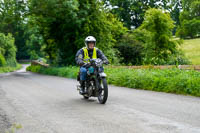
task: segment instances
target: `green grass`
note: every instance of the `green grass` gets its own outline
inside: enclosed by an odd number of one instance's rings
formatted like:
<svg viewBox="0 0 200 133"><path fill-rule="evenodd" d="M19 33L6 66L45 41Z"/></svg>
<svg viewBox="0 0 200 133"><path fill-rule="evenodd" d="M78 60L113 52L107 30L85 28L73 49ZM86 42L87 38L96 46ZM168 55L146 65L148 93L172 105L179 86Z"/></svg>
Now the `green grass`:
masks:
<svg viewBox="0 0 200 133"><path fill-rule="evenodd" d="M59 76L69 78L74 78L74 80L77 76L77 72L78 74L79 68L77 67L72 67L74 66L68 67L59 67L61 68L54 67L50 67L46 68L38 65L32 65L28 67L27 70L30 71L43 74L50 75Z"/></svg>
<svg viewBox="0 0 200 133"><path fill-rule="evenodd" d="M31 64L31 62L17 62L20 64Z"/></svg>
<svg viewBox="0 0 200 133"><path fill-rule="evenodd" d="M21 68L21 65L19 64L17 64L17 67L0 67L0 73L3 73L12 72Z"/></svg>
<svg viewBox="0 0 200 133"><path fill-rule="evenodd" d="M184 42L181 47L181 48L185 53L186 57L192 62L192 64L196 65L200 65L200 38L196 39L186 40L184 40Z"/></svg>
<svg viewBox="0 0 200 133"><path fill-rule="evenodd" d="M170 69L166 69L162 70L158 69L134 69L116 68L106 67L105 70L106 74L108 75L107 80L109 84L113 84L113 85L126 87L140 89L150 90L163 92L180 94L196 96L200 97L200 72L192 70L180 70L176 68ZM52 67L46 68L39 66L31 66L27 68L27 70L44 74L60 76L70 78L76 78L79 68L77 67L66 67L58 68Z"/></svg>
<svg viewBox="0 0 200 133"><path fill-rule="evenodd" d="M15 131L17 131L22 128L22 125L20 124L13 124L11 128L5 131L5 133L15 133Z"/></svg>
<svg viewBox="0 0 200 133"><path fill-rule="evenodd" d="M163 92L181 94L197 96L200 96L200 83L199 85L200 79L200 72L196 71L189 70L180 70L176 68L172 69L162 69L164 70L156 69L132 69L114 68L116 69L111 68L107 68L105 71L108 75L108 83L110 84L132 88L150 90Z"/></svg>

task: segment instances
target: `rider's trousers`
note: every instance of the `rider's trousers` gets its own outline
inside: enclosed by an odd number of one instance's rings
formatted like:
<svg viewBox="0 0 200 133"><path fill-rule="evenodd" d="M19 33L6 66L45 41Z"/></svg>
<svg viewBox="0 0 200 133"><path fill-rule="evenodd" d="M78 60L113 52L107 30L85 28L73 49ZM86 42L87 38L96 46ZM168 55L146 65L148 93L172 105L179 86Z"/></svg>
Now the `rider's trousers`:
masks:
<svg viewBox="0 0 200 133"><path fill-rule="evenodd" d="M80 79L81 81L85 81L87 77L87 71L86 67L80 67ZM103 73L104 70L102 66L100 69L100 71L102 71Z"/></svg>

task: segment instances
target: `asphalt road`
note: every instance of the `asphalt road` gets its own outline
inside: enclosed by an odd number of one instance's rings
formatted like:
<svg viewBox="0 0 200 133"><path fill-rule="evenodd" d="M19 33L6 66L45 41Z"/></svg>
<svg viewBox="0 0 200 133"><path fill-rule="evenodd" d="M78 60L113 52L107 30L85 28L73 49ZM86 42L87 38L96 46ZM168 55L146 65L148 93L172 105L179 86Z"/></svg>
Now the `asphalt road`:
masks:
<svg viewBox="0 0 200 133"><path fill-rule="evenodd" d="M77 82L75 80L52 76L47 76L26 72L23 68L21 71L5 74L0 74L0 133L4 133L5 129L9 129L14 123L21 124L23 128L22 128L16 132L18 133L200 133L200 98L155 92L118 87L113 86L109 86L109 95L107 103L104 105L99 104L96 98L92 98L89 100L84 100L78 93L76 89Z"/></svg>

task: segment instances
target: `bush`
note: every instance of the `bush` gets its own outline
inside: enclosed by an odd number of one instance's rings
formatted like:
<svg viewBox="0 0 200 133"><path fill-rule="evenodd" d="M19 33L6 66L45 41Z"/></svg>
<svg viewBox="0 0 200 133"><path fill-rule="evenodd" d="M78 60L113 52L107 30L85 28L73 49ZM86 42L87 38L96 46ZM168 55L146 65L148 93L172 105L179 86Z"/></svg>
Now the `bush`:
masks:
<svg viewBox="0 0 200 133"><path fill-rule="evenodd" d="M186 58L183 52L184 51L178 51L176 54L171 56L167 62L168 65L188 65L193 64L188 60L190 59Z"/></svg>
<svg viewBox="0 0 200 133"><path fill-rule="evenodd" d="M171 69L159 70L161 69L134 69L116 68L106 67L105 70L106 74L108 75L107 80L109 84L110 84L132 88L142 89L149 90L165 92L170 93L184 94L188 95L199 96L200 98L200 72L195 71L191 70L180 70L175 68ZM51 67L47 68L39 66L31 66L27 68L27 70L44 74L52 75L56 75L64 77L72 78L76 78L79 68L77 67L65 67L59 68Z"/></svg>
<svg viewBox="0 0 200 133"><path fill-rule="evenodd" d="M189 20L184 20L181 25L181 26L178 27L178 31L177 31L176 35L182 38L189 38L187 37L193 38L199 35L197 34L200 34L200 20L198 20L194 18L195 19Z"/></svg>
<svg viewBox="0 0 200 133"><path fill-rule="evenodd" d="M199 85L200 79L200 73L196 71L189 70L169 69L162 70L158 69L134 69L114 68L108 68L104 70L108 75L108 83L111 84L119 86L123 86L133 88L149 90L166 92L171 93L184 94L188 95L187 94L195 96L200 96L200 83Z"/></svg>
<svg viewBox="0 0 200 133"><path fill-rule="evenodd" d="M180 14L180 26L179 24L178 29L176 35L182 38L194 38L199 36L200 32L200 1L198 0L189 0L191 1L187 1L187 6L183 6L183 10Z"/></svg>
<svg viewBox="0 0 200 133"><path fill-rule="evenodd" d="M2 67L6 65L6 62L4 57L1 53L0 56L0 67Z"/></svg>
<svg viewBox="0 0 200 133"><path fill-rule="evenodd" d="M45 46L41 49L44 49L45 55L49 56L50 64L59 65L59 66L64 65L70 65L75 64L74 57L75 59L75 54L77 50L84 46L84 40L86 36L90 35L94 36L97 40L97 47L103 51L108 58L111 63L116 63L119 61L116 57L118 54L117 50L112 50L116 42L127 29L123 25L123 23L118 20L114 15L110 13L103 7L103 1L89 0L91 1L85 0L60 0L62 1L55 0L47 1L41 0L35 0L30 2L30 14L34 16L29 21L33 21L33 25L38 27L39 32L37 33L42 33L43 39ZM51 14L41 14L41 12L48 12ZM69 30L71 32L65 32ZM35 40L34 38L31 40Z"/></svg>
<svg viewBox="0 0 200 133"><path fill-rule="evenodd" d="M139 28L139 30L144 30L149 37L145 39L144 37L145 42L144 49L145 57L143 60L145 65L146 64L153 64L155 65L168 64L168 60L172 57L171 56L175 55L178 50L177 48L178 44L177 42L172 39L172 31L174 27L174 23L169 14L167 13L163 13L163 11L159 9L148 9L145 14L145 18L142 24Z"/></svg>
<svg viewBox="0 0 200 133"><path fill-rule="evenodd" d="M6 63L7 66L11 66L16 67L17 64L16 59L16 51L17 51L14 43L14 39L11 34L9 34L6 36L2 33L0 33L0 53L5 57Z"/></svg>
<svg viewBox="0 0 200 133"><path fill-rule="evenodd" d="M13 71L17 70L21 68L21 65L19 64L18 63L16 67L4 66L6 67L0 67L0 73L12 72Z"/></svg>
<svg viewBox="0 0 200 133"><path fill-rule="evenodd" d="M58 76L70 78L76 78L77 74L79 70L79 69L80 68L71 66L69 67L50 67L46 68L39 65L32 65L28 67L27 70L30 71L43 74Z"/></svg>
<svg viewBox="0 0 200 133"><path fill-rule="evenodd" d="M130 64L135 65L141 65L142 63L142 59L144 55L143 54L144 47L142 42L138 41L133 33L128 33L124 35L123 35L121 39L117 45L116 44L116 48L120 51L121 57L124 59L120 62L123 63L127 64L126 65Z"/></svg>

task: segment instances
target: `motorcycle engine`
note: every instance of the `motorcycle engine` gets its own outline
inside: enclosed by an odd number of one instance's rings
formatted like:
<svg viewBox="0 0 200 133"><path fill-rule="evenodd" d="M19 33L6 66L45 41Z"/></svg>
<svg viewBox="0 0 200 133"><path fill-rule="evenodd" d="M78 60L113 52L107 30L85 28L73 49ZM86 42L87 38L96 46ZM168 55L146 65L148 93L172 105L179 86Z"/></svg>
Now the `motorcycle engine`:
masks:
<svg viewBox="0 0 200 133"><path fill-rule="evenodd" d="M93 93L93 91L95 86L94 85L94 81L90 81L90 84L88 88L88 96L91 97Z"/></svg>

